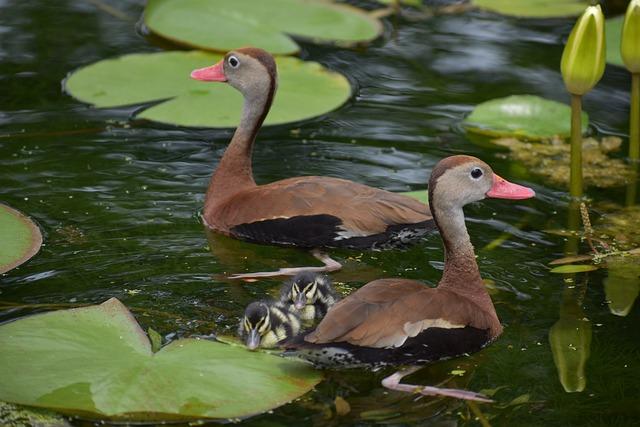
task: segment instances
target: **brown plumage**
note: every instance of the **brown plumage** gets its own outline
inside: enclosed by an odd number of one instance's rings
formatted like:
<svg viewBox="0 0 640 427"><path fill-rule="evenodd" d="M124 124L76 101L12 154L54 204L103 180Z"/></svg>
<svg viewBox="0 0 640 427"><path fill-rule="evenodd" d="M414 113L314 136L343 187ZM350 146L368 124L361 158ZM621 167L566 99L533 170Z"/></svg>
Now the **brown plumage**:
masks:
<svg viewBox="0 0 640 427"><path fill-rule="evenodd" d="M389 364L417 364L452 357L479 350L499 336L502 328L491 300L482 281L464 222L463 205L488 197L519 199L531 197L535 194L530 189L506 182L494 173L486 163L470 156L454 156L443 160L434 168L429 184L431 211L441 233L445 248L445 269L437 288L428 287L419 281L403 279L381 279L370 282L335 305L314 330L301 339L289 343L290 347L298 350L300 355L321 366L373 366Z"/></svg>
<svg viewBox="0 0 640 427"><path fill-rule="evenodd" d="M291 178L264 185L256 185L252 174L251 155L255 137L270 107L277 85L276 65L271 55L261 49L243 48L228 53L219 64L194 72L192 76L205 80L226 81L244 94L245 102L241 121L211 181L206 195L203 217L207 225L217 231L233 237L254 242L305 247L345 247L366 248L410 243L434 227L427 206L409 197L370 187L343 179L313 176ZM198 76L208 73L217 77L210 79Z"/></svg>

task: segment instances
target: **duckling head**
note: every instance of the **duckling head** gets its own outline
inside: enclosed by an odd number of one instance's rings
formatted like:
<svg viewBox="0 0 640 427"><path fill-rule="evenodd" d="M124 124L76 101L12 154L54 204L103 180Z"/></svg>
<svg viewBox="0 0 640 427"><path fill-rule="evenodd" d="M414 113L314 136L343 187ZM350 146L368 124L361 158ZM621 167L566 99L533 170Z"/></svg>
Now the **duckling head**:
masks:
<svg viewBox="0 0 640 427"><path fill-rule="evenodd" d="M287 301L293 304L296 310L301 310L307 305L311 305L315 304L317 300L323 301L325 297L334 293L330 281L327 276L311 272L300 272L291 281L286 282L282 290L282 300Z"/></svg>
<svg viewBox="0 0 640 427"><path fill-rule="evenodd" d="M247 306L242 320L240 326L240 335L245 338L246 347L250 350L254 350L259 347L262 339L271 329L271 325L270 310L266 303L262 302L253 302Z"/></svg>

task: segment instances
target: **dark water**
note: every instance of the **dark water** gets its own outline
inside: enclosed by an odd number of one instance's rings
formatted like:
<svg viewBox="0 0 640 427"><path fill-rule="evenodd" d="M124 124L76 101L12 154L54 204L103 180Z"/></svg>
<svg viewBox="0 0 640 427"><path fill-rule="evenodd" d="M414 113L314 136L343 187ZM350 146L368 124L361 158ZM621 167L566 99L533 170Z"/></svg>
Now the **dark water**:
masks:
<svg viewBox="0 0 640 427"><path fill-rule="evenodd" d="M259 183L305 174L332 175L399 192L424 188L431 168L441 157L462 152L483 158L502 176L535 188L538 198L523 202L489 200L467 208L468 224L484 277L495 281L494 301L506 332L494 345L471 357L432 365L410 379L431 385L451 378L450 370L461 368L468 373L450 384L475 390L503 387L496 395L497 404L480 407L493 426L579 425L628 426L640 424L640 313L637 306L625 317L611 315L604 295L604 271L569 278L548 273L548 262L563 255L565 239L542 231L566 226L566 191L527 174L526 167L508 162L501 151L473 143L458 124L478 101L525 92L568 102L558 69L563 40L570 30L573 20L519 20L478 12L415 21L400 19L367 49L352 50L303 44L302 56L345 73L358 88L352 102L327 116L303 123L263 129L254 152L254 172ZM230 131L184 129L131 120L135 108L93 110L61 92L61 82L70 70L110 56L160 49L135 31L135 24L143 3L131 0L112 3L132 20L123 20L98 9L90 1L0 0L0 199L32 216L43 228L46 244L34 259L0 278L0 322L58 307L102 302L116 296L135 312L141 324L169 336L233 332L239 315L249 301L275 293L279 280L247 284L225 279L223 274L313 263L312 257L295 250L263 247L217 239L212 253L198 216L207 182L230 137ZM411 398L385 394L378 381L387 373L354 372L328 375L327 380L298 401L244 422L249 425L370 425L378 423L437 426L478 425L466 404L448 400ZM344 293L380 276L402 276L437 283L443 263L440 241L435 236L405 252L333 252L346 267L334 276ZM566 393L560 383L550 348L549 332L562 316L564 324L591 330L590 356L586 366L586 389L581 393ZM585 109L591 115L592 132L625 136L628 126L628 76L623 70L608 66L604 79L585 99ZM597 201L622 203L625 188L589 192ZM351 413L337 418L333 404L337 395L351 404ZM510 233L502 245L490 250L484 247L505 232Z"/></svg>

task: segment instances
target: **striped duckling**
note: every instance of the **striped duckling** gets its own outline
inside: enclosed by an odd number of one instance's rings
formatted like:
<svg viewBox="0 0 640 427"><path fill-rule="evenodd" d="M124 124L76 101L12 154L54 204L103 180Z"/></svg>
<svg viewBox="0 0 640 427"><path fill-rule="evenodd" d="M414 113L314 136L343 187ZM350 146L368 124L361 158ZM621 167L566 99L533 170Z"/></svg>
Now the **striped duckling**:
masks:
<svg viewBox="0 0 640 427"><path fill-rule="evenodd" d="M300 317L295 311L289 310L287 306L275 301L258 301L250 304L246 307L244 315L240 323L238 332L240 337L244 340L246 345L249 350L254 350L259 347L268 348L276 347L280 341L294 337L300 330Z"/></svg>
<svg viewBox="0 0 640 427"><path fill-rule="evenodd" d="M288 306L299 313L301 321L311 321L315 319L321 319L334 304L340 299L332 284L331 280L328 276L310 271L304 271L297 274L292 280L285 282L281 290L281 304Z"/></svg>

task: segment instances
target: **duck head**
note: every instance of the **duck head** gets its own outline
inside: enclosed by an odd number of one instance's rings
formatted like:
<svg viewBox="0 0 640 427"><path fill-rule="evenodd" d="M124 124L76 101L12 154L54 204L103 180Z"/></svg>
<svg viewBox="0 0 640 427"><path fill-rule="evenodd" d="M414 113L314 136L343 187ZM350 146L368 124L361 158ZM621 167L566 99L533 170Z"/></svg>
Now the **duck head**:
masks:
<svg viewBox="0 0 640 427"><path fill-rule="evenodd" d="M261 49L248 47L234 50L227 53L222 60L211 66L191 71L191 78L202 81L217 82L226 82L241 92L247 98L252 98L256 96L268 96L270 92L272 97L277 85L277 69L275 61L272 55Z"/></svg>

